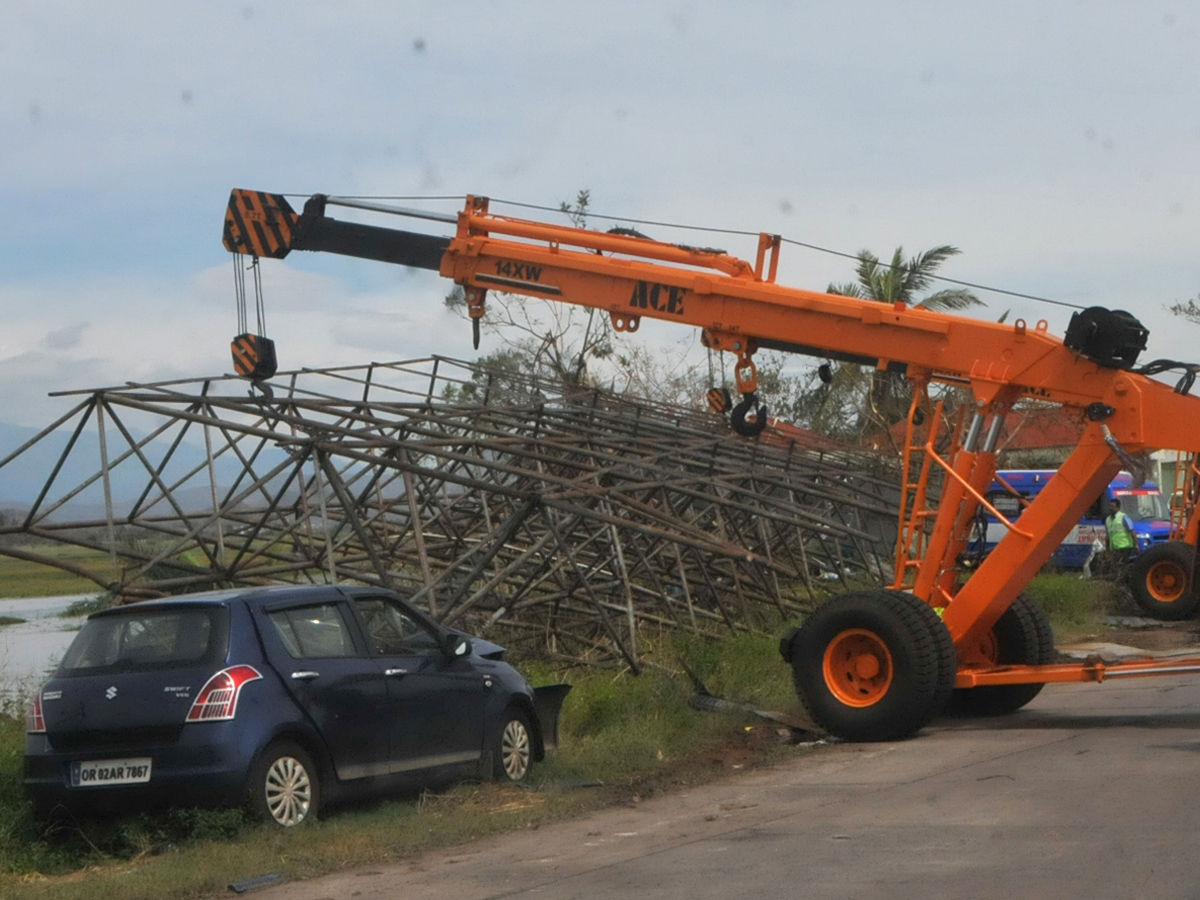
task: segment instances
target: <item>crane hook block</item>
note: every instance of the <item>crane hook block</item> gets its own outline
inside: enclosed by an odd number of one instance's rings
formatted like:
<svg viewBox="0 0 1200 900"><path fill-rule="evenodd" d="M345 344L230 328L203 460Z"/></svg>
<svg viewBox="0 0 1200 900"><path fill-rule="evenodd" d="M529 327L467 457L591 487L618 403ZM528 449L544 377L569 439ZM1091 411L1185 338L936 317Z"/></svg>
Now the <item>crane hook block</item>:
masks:
<svg viewBox="0 0 1200 900"><path fill-rule="evenodd" d="M740 435L747 437L755 437L763 431L767 423L767 408L765 404L759 406L754 412L754 419L748 422L745 418L757 402L756 394L751 392L744 395L743 399L733 409L731 413L731 427Z"/></svg>
<svg viewBox="0 0 1200 900"><path fill-rule="evenodd" d="M272 378L277 370L277 361L274 340L258 335L247 333L236 336L231 344L234 369L238 375L256 381Z"/></svg>

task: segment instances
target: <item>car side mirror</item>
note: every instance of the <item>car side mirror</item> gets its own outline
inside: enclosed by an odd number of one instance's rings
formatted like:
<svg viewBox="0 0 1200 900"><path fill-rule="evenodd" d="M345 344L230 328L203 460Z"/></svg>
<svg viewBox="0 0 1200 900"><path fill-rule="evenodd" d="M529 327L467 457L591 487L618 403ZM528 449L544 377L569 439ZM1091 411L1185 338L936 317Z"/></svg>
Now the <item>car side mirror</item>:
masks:
<svg viewBox="0 0 1200 900"><path fill-rule="evenodd" d="M450 658L468 657L472 651L472 645L469 639L463 635L455 633L450 633L444 637L442 647L443 653Z"/></svg>

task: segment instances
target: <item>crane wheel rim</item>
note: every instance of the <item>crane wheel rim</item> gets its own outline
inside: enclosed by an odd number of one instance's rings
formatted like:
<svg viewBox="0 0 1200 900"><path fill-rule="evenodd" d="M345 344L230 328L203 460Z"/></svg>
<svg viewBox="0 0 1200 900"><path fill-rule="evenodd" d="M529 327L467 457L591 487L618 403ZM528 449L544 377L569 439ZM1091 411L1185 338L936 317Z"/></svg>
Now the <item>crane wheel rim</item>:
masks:
<svg viewBox="0 0 1200 900"><path fill-rule="evenodd" d="M1000 663L1000 655L999 644L994 627L972 645L973 655L969 653L963 654L960 650L960 662L965 659L969 664L977 664L981 663L993 666Z"/></svg>
<svg viewBox="0 0 1200 900"><path fill-rule="evenodd" d="M887 695L892 683L895 669L892 655L885 641L872 631L857 628L842 631L831 640L825 650L823 661L823 675L826 686L840 703L855 708L866 708L874 705Z"/></svg>
<svg viewBox="0 0 1200 900"><path fill-rule="evenodd" d="M1147 592L1157 603L1174 603L1184 597L1188 574L1181 564L1172 560L1161 560L1154 563L1146 572L1145 583Z"/></svg>

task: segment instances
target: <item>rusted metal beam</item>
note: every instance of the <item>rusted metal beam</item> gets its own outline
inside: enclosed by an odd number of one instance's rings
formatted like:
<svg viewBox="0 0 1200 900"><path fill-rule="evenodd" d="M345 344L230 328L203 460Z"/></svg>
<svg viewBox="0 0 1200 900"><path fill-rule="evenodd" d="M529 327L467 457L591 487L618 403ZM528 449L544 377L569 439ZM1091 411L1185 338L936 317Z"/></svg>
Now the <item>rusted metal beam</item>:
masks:
<svg viewBox="0 0 1200 900"><path fill-rule="evenodd" d="M337 580L393 587L457 628L493 628L519 642L537 641L552 658L637 668L642 629L741 630L769 627L820 600L826 585L813 580L810 567L882 581L894 530L899 478L876 455L806 450L794 442L738 439L714 416L575 386L559 386L526 374L493 372L445 358L280 373L273 381L274 398L248 397L240 380L217 378L100 388L54 424L72 430L64 450L41 454L48 429L0 463L44 461L45 480L21 523L0 527L6 543L46 564L57 564L27 539L116 552L127 567L113 588L147 596L205 585ZM128 446L104 462L81 436L98 407ZM110 487L103 517L81 503L102 482ZM62 484L68 462L90 474L76 485ZM526 505L538 495L540 516ZM202 448L188 441L203 433Z"/></svg>

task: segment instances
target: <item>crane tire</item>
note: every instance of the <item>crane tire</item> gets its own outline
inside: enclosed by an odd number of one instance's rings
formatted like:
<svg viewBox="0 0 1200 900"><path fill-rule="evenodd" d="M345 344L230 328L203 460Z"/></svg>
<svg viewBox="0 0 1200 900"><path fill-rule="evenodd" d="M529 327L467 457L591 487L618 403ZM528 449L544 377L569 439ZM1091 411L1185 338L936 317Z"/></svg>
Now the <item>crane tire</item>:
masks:
<svg viewBox="0 0 1200 900"><path fill-rule="evenodd" d="M1175 621L1191 617L1200 603L1200 594L1196 591L1193 579L1194 549L1188 544L1181 541L1169 541L1153 545L1136 557L1130 565L1127 574L1130 589L1137 604L1147 615L1157 619Z"/></svg>
<svg viewBox="0 0 1200 900"><path fill-rule="evenodd" d="M902 739L916 732L939 713L952 692L956 668L953 644L944 624L929 605L905 592L876 590L849 593L834 597L813 612L792 636L788 653L798 696L813 721L830 733L850 741L886 741Z"/></svg>
<svg viewBox="0 0 1200 900"><path fill-rule="evenodd" d="M1052 627L1044 610L1028 595L1020 594L989 632L985 653L996 665L1040 665L1052 663L1056 657ZM1043 687L1043 682L955 689L946 708L946 715L964 718L1004 715L1018 710L1034 699Z"/></svg>

